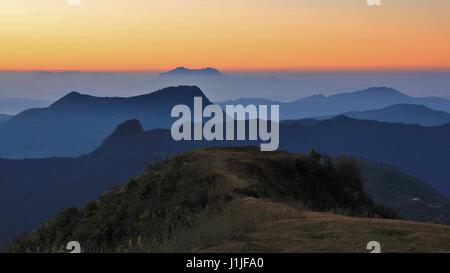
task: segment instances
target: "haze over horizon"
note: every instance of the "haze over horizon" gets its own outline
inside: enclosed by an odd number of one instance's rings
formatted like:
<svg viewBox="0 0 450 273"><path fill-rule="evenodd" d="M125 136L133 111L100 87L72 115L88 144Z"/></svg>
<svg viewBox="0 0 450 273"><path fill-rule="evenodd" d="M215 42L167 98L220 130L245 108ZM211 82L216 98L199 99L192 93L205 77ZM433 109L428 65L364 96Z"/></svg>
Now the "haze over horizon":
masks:
<svg viewBox="0 0 450 273"><path fill-rule="evenodd" d="M361 90L371 87L384 86L393 88L408 95L417 97L436 96L446 97L450 96L450 71L312 71L290 72L226 72L222 74L218 77L193 76L189 77L160 77L158 72L140 72L128 73L124 72L106 73L69 72L59 73L37 72L0 72L0 96L39 99L54 101L73 91L98 96L112 96L127 97L152 92L168 86L187 85L195 85L201 88L212 101L222 101L244 97L263 98L280 101L292 101L308 96L321 94L328 95Z"/></svg>

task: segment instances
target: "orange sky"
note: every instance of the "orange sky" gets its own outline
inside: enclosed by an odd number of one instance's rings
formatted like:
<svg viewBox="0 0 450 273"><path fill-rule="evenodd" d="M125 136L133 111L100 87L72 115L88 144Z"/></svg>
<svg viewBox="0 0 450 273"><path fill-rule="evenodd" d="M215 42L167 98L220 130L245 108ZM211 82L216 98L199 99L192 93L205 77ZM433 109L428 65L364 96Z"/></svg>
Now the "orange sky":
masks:
<svg viewBox="0 0 450 273"><path fill-rule="evenodd" d="M0 0L0 70L163 70L179 66L197 67L212 66L225 70L281 70L318 69L437 68L450 68L450 0L383 0L382 7L369 7L364 0L132 0L81 0L82 5L77 7L68 6L65 0Z"/></svg>

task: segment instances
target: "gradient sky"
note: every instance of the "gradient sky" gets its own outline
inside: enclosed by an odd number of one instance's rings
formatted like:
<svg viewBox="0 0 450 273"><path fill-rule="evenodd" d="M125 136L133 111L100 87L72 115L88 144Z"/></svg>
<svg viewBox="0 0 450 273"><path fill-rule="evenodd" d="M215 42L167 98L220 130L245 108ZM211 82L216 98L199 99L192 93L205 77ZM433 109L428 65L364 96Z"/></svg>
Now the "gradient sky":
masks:
<svg viewBox="0 0 450 273"><path fill-rule="evenodd" d="M385 69L450 68L450 0L383 0L382 7L369 7L365 0L129 0L81 0L82 6L72 7L63 0L0 0L0 70L163 70L182 65L192 67L212 66L225 70L298 70L321 69Z"/></svg>

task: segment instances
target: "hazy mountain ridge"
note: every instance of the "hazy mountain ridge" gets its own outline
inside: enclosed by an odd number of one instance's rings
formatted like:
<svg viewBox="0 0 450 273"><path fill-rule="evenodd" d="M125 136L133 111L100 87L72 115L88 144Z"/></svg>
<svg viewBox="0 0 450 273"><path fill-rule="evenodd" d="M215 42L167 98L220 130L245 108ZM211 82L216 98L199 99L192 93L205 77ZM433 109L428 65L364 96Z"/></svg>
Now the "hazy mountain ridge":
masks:
<svg viewBox="0 0 450 273"><path fill-rule="evenodd" d="M183 86L163 89L157 92L130 98L99 98L73 92L45 109L30 109L14 117L10 120L0 125L0 157L22 157L26 156L43 157L58 155L79 155L94 150L114 129L119 124L130 119L139 119L145 130L153 128L169 128L174 119L170 120L170 110L173 105L182 103L192 106L194 96L202 96L205 104L211 103L198 87ZM430 127L356 120L341 116L321 122L310 120L308 122L296 120L281 122L281 148L292 151L306 152L310 149L320 149L329 154L346 154L392 165L429 183L446 194L450 194L450 187L445 179L448 175L448 164L444 154L450 153L450 125ZM380 92L387 94L385 98L404 98L408 96L385 88L338 95L340 97L357 97L366 100L368 96L377 96ZM324 100L320 95L309 100Z"/></svg>
<svg viewBox="0 0 450 273"><path fill-rule="evenodd" d="M280 119L296 119L321 116L336 115L352 111L361 111L376 110L398 104L419 104L435 110L441 111L450 112L450 101L442 98L434 97L410 97L394 89L385 87L373 87L364 90L328 96L320 95L316 95L289 102L265 101L265 104L280 104ZM220 102L219 105L223 106L227 104L258 104L261 99L239 99L239 100Z"/></svg>
<svg viewBox="0 0 450 273"><path fill-rule="evenodd" d="M128 98L110 97L96 97L73 92L60 99L47 108L30 109L21 113L0 125L0 157L9 158L40 158L52 156L77 156L91 151L100 145L102 140L110 134L117 125L127 120L136 118L140 120L145 129L162 128L169 128L174 120L169 116L173 106L179 104L193 105L194 97L202 97L205 105L210 103L199 88L191 86L167 87L152 93Z"/></svg>
<svg viewBox="0 0 450 273"><path fill-rule="evenodd" d="M73 71L59 72L0 72L0 94L11 97L24 97L43 98L54 102L71 91L77 91L98 96L120 96L127 97L139 94L146 90L157 90L168 86L189 85L195 85L200 87L212 101L218 101L233 100L242 96L253 97L261 97L286 102L317 94L329 95L351 90L359 90L369 87L383 85L406 91L412 96L431 94L438 96L448 96L443 88L450 85L450 71L377 71L349 71L345 73L327 71L277 72L261 73L237 71L226 71L222 77L182 77L178 80L174 77L160 77L158 72L77 72Z"/></svg>
<svg viewBox="0 0 450 273"><path fill-rule="evenodd" d="M112 132L117 125L127 120L136 118L141 121L145 129L162 128L169 128L174 120L170 116L170 109L177 104L185 104L192 107L194 96L201 96L205 105L211 103L199 88L192 86L182 86L162 89L161 91L139 96L126 98L114 97L96 97L75 92L70 93L46 108L30 109L21 113L0 125L0 157L9 158L41 158L51 156L78 156L93 150L100 144L102 140ZM338 113L355 108L366 110L383 104L391 104L395 101L406 100L417 100L392 89L384 88L372 88L366 90L327 97L321 96L308 97L295 102L281 104L280 109L281 119L289 119L301 116L314 116L327 115L334 112ZM439 99L441 104L450 106L450 101ZM253 102L268 104L267 100L259 99ZM420 98L420 100L435 100L435 98ZM246 99L246 104L253 101L250 99Z"/></svg>
<svg viewBox="0 0 450 273"><path fill-rule="evenodd" d="M426 126L436 126L445 124L450 122L450 114L446 112L433 110L423 105L403 104L399 104L376 110L363 111L355 112L348 112L341 114L343 115L358 119L371 120L394 123L415 124Z"/></svg>

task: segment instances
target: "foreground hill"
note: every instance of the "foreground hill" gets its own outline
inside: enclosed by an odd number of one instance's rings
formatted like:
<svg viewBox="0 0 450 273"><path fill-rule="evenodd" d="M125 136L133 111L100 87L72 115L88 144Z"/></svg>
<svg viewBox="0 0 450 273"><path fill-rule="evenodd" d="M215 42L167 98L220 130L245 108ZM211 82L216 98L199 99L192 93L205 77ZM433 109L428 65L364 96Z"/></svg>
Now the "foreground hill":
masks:
<svg viewBox="0 0 450 273"><path fill-rule="evenodd" d="M170 128L173 121L170 116L171 109L174 105L181 104L192 106L195 96L203 97L203 104L211 104L199 88L191 86L180 86L167 88L151 93L139 96L126 98L111 97L96 97L73 92L67 95L46 108L26 110L0 125L0 157L7 158L40 158L54 156L78 156L89 152L98 147L101 143L115 128L119 124L131 119L139 119L145 129L164 128Z"/></svg>
<svg viewBox="0 0 450 273"><path fill-rule="evenodd" d="M165 244L166 238L171 239L179 232L184 232L194 225L206 226L210 219L221 216L225 206L232 201L244 197L253 197L307 205L310 209L323 210L339 209L353 215L383 216L388 217L392 214L389 210L374 204L364 192L362 179L354 162L345 158L332 160L315 153L305 156L279 152L275 153L263 153L253 148L230 148L199 150L177 156L160 165L152 165L149 172L101 196L98 201L90 203L83 209L70 208L62 212L53 220L42 226L34 233L21 239L13 248L22 251L39 246L41 250L48 251L61 248L67 240L79 240L87 251L114 250L130 240L140 240L147 243L154 242ZM202 223L195 221L207 221Z"/></svg>
<svg viewBox="0 0 450 273"><path fill-rule="evenodd" d="M433 110L425 106L408 104L399 104L376 110L343 113L343 115L357 119L372 120L386 122L410 124L417 124L425 126L435 126L450 123L450 114L446 112Z"/></svg>
<svg viewBox="0 0 450 273"><path fill-rule="evenodd" d="M323 253L367 253L367 243L373 241L381 242L381 252L401 253L450 252L450 227L446 226L396 220L387 220L356 217L350 217L329 213L306 211L302 217L285 217L285 219L276 219L265 221L249 230L237 236L197 250L197 251L210 253L223 252L227 253L242 252ZM276 204L259 200L249 199L244 201L256 211L266 211L277 212ZM278 209L279 214L289 208Z"/></svg>
<svg viewBox="0 0 450 273"><path fill-rule="evenodd" d="M155 130L145 131L138 120L130 120L117 127L113 134L104 140L102 145L89 154L75 158L60 158L13 160L0 159L0 231L15 235L28 230L55 214L61 208L74 205L81 206L111 188L145 171L146 167L150 162L159 161L176 154L203 147L222 146L257 145L257 143L245 142L176 142L172 140L168 130ZM397 210L403 218L425 221L436 221L449 223L450 207L448 198L442 195L425 183L392 167L367 160L358 160L358 164L366 181L364 185L366 191L376 202ZM303 126L319 126L321 122L290 123L296 130L307 130L301 136L315 139L319 144L322 139L309 133L313 128ZM325 151L323 146L315 144L298 137L298 142L293 143L290 149L303 150L307 154L311 148L318 147ZM433 160L428 160L424 165L433 164ZM282 136L286 134L282 125ZM328 132L336 134L331 128ZM349 141L349 147L355 146Z"/></svg>
<svg viewBox="0 0 450 273"><path fill-rule="evenodd" d="M384 251L450 251L450 227L388 220L342 217L334 213L343 213L349 216L388 218L395 216L390 210L376 204L368 197L363 188L363 180L355 162L347 158L332 159L313 152L306 156L282 152L263 153L253 148L211 148L189 152L172 158L161 164L151 166L148 172L104 194L96 202L91 202L82 209L68 208L30 234L19 239L9 250L17 252L38 250L43 252L62 251L68 241L78 240L85 252L124 251L173 251L180 252L261 251L265 252L282 251L346 251L365 252L367 241L378 240L385 244ZM335 212L325 214L310 211ZM316 241L319 245L310 248Z"/></svg>

